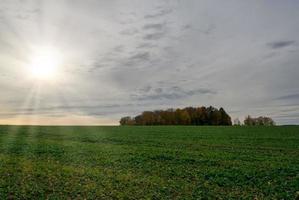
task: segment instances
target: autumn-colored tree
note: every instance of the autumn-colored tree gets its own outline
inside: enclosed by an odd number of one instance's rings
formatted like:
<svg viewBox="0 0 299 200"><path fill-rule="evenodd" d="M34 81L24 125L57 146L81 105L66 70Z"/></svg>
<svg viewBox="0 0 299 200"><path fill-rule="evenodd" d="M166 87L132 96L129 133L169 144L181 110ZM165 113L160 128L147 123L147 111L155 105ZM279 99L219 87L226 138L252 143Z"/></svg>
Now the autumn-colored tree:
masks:
<svg viewBox="0 0 299 200"><path fill-rule="evenodd" d="M133 118L127 117L121 118L120 123L122 125L232 125L231 119L229 115L225 111L223 108L217 109L211 106L207 108L205 107L192 108L194 107L187 107L183 109L172 109L162 110L150 111L146 111L139 115Z"/></svg>
<svg viewBox="0 0 299 200"><path fill-rule="evenodd" d="M189 125L191 124L191 120L188 112L186 111L188 110L182 109L177 109L175 112L176 121L175 124L180 125Z"/></svg>

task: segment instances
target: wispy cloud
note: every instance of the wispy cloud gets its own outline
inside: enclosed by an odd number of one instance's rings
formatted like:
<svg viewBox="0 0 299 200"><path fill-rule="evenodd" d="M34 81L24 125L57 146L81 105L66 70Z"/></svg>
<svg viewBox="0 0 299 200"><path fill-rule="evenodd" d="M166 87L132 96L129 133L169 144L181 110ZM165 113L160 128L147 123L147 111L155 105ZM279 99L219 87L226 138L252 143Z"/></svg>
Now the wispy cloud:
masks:
<svg viewBox="0 0 299 200"><path fill-rule="evenodd" d="M157 45L150 43L142 43L138 45L137 48L140 49L150 49L156 47L157 47Z"/></svg>
<svg viewBox="0 0 299 200"><path fill-rule="evenodd" d="M296 44L296 41L292 40L283 40L281 41L277 41L269 43L267 43L268 46L273 49L279 49L284 48L290 46L292 46Z"/></svg>
<svg viewBox="0 0 299 200"><path fill-rule="evenodd" d="M157 33L152 33L146 34L143 38L143 39L148 40L158 40L164 37L166 34L165 32L155 32Z"/></svg>
<svg viewBox="0 0 299 200"><path fill-rule="evenodd" d="M166 24L167 23L150 23L152 24L147 24L143 26L143 29L146 30L158 30L160 31L165 28Z"/></svg>
<svg viewBox="0 0 299 200"><path fill-rule="evenodd" d="M284 100L291 100L295 99L299 100L299 94L289 94L291 95L286 95L278 97L277 99Z"/></svg>
<svg viewBox="0 0 299 200"><path fill-rule="evenodd" d="M194 89L184 89L180 87L176 86L163 88L157 87L159 88L153 88L149 86L145 88L148 90L141 89L139 94L134 94L130 96L134 99L135 99L143 101L146 100L146 101L151 100L167 100L186 99L191 97L195 95L213 95L217 93L217 92L211 89L204 88Z"/></svg>
<svg viewBox="0 0 299 200"><path fill-rule="evenodd" d="M146 15L143 17L147 19L158 18L164 16L171 13L173 10L169 8L163 8L161 9L155 13Z"/></svg>
<svg viewBox="0 0 299 200"><path fill-rule="evenodd" d="M123 30L119 33L123 35L127 35L131 36L137 34L139 31L135 28L130 28Z"/></svg>
<svg viewBox="0 0 299 200"><path fill-rule="evenodd" d="M149 60L150 58L150 53L148 52L139 52L130 57L128 59L132 61L140 61L144 62Z"/></svg>

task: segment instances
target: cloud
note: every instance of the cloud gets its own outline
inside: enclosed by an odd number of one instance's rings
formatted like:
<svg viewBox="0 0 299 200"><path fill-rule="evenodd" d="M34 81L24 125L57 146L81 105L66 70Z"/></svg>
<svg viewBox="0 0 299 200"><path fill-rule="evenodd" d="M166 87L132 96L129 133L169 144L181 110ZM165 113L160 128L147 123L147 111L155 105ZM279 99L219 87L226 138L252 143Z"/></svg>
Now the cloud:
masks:
<svg viewBox="0 0 299 200"><path fill-rule="evenodd" d="M98 116L113 114L116 114L125 110L129 110L136 106L144 106L144 104L143 104L122 103L118 104L111 104L83 105L70 105L54 106L44 107L28 108L16 109L12 110L9 112L0 112L0 117L11 117L25 115L29 116L36 115L50 116L59 115L63 116L68 114L69 113L75 113L79 114L86 113L89 115Z"/></svg>
<svg viewBox="0 0 299 200"><path fill-rule="evenodd" d="M299 99L299 94L292 94L288 95L285 95L278 98L276 99L283 100L288 100Z"/></svg>
<svg viewBox="0 0 299 200"><path fill-rule="evenodd" d="M147 24L143 26L143 29L146 30L153 30L151 29L156 30L161 30L165 28L166 24L167 23L159 23L153 24L154 23L151 24Z"/></svg>
<svg viewBox="0 0 299 200"><path fill-rule="evenodd" d="M121 31L120 34L125 35L134 35L138 33L139 32L136 28L132 28L130 29L126 29Z"/></svg>
<svg viewBox="0 0 299 200"><path fill-rule="evenodd" d="M280 41L272 42L267 44L270 48L275 49L279 49L284 48L290 46L292 46L296 44L296 41L292 40L286 40L284 41Z"/></svg>
<svg viewBox="0 0 299 200"><path fill-rule="evenodd" d="M143 87L139 90L142 92L148 92L153 88L150 86L146 86L144 87Z"/></svg>
<svg viewBox="0 0 299 200"><path fill-rule="evenodd" d="M146 33L145 34L143 37L144 40L158 40L162 38L166 35L166 30L167 24L164 20L164 22L150 23L145 24L142 28ZM173 10L169 9L162 9L157 13L153 15L148 15L144 18L156 18L161 17L171 12ZM158 19L161 20L163 19Z"/></svg>
<svg viewBox="0 0 299 200"><path fill-rule="evenodd" d="M188 30L192 28L192 25L188 24L184 24L186 25L181 26L181 30L186 31L184 30Z"/></svg>
<svg viewBox="0 0 299 200"><path fill-rule="evenodd" d="M119 46L116 46L113 48L113 52L115 52L119 53L124 51L125 47L124 45L117 45Z"/></svg>
<svg viewBox="0 0 299 200"><path fill-rule="evenodd" d="M137 52L137 53L131 56L129 56L126 58L119 60L116 64L116 65L121 66L133 67L135 66L140 67L145 65L146 63L151 62L151 56L149 52Z"/></svg>
<svg viewBox="0 0 299 200"><path fill-rule="evenodd" d="M143 39L148 40L158 40L164 37L166 33L164 32L158 32L154 33L146 34L143 38Z"/></svg>
<svg viewBox="0 0 299 200"><path fill-rule="evenodd" d="M140 93L131 95L132 98L138 100L142 101L147 100L174 100L188 98L192 96L199 95L212 95L217 93L216 91L209 89L205 88L193 89L184 89L180 87L176 86L172 86L174 87L170 87L160 88L161 87L156 88L148 87L148 90L145 92L141 92L145 90L140 90Z"/></svg>
<svg viewBox="0 0 299 200"><path fill-rule="evenodd" d="M138 45L137 48L140 49L144 49L142 48L149 49L156 47L158 46L150 43L142 43Z"/></svg>
<svg viewBox="0 0 299 200"><path fill-rule="evenodd" d="M149 19L154 18L158 18L166 15L171 13L172 11L173 10L169 8L167 9L162 9L159 11L153 14L149 14L144 16L144 18Z"/></svg>
<svg viewBox="0 0 299 200"><path fill-rule="evenodd" d="M129 60L134 61L148 61L150 58L150 53L148 52L140 52L130 57Z"/></svg>

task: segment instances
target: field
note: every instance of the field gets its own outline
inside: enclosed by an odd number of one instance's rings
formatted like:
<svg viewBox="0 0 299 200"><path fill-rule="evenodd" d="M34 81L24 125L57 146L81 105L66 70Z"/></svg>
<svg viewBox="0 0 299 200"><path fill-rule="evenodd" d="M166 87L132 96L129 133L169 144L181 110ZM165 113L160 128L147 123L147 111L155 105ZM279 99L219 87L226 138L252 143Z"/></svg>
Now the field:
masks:
<svg viewBox="0 0 299 200"><path fill-rule="evenodd" d="M0 199L86 199L215 199L292 199L299 198L299 126L269 127L184 127L180 126L158 127L48 127L26 126L0 126Z"/></svg>

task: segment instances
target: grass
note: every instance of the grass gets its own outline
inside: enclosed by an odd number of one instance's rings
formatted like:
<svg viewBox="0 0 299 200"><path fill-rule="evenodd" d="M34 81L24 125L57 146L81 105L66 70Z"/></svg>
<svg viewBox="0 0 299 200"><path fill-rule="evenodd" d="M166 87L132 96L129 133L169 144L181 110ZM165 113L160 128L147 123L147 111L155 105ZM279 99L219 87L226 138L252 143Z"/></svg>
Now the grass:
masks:
<svg viewBox="0 0 299 200"><path fill-rule="evenodd" d="M181 127L177 126L161 127L48 127L26 126L0 126L0 199L96 199L243 199L292 199L299 198L299 126L271 127Z"/></svg>

